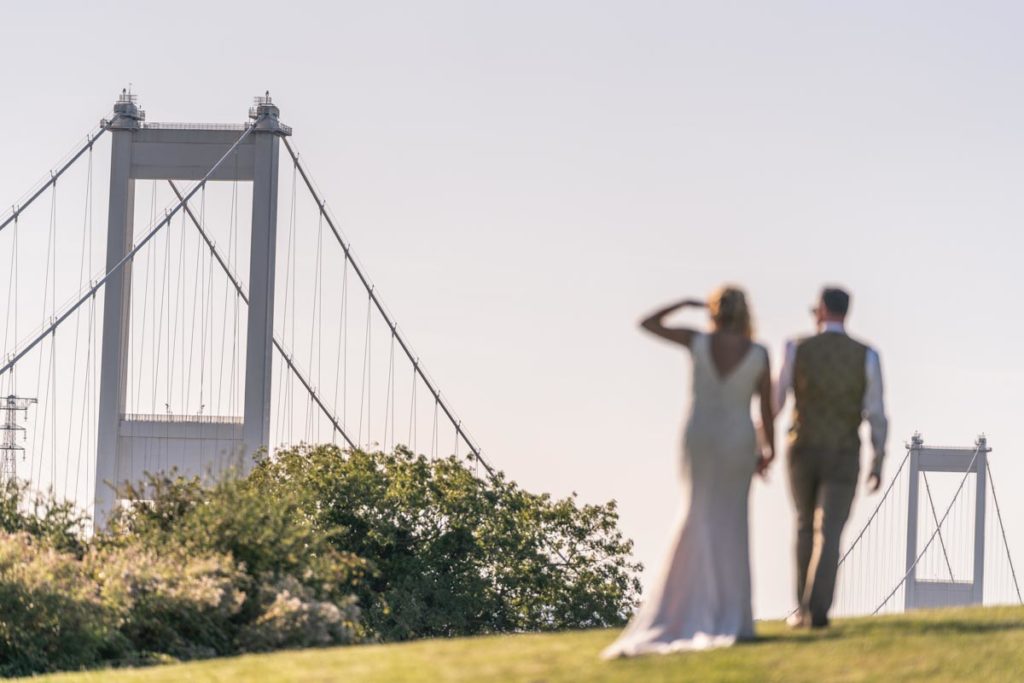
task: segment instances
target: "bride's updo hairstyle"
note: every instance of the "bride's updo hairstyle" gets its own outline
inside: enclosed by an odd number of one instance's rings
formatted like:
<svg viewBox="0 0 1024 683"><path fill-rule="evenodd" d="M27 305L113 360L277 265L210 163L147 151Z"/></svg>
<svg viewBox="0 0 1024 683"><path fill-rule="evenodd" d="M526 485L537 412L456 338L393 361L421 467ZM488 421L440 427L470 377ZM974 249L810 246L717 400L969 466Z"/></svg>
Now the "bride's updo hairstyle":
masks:
<svg viewBox="0 0 1024 683"><path fill-rule="evenodd" d="M710 315L716 330L738 334L751 338L753 333L751 315L744 292L737 287L726 285L713 292L708 301Z"/></svg>

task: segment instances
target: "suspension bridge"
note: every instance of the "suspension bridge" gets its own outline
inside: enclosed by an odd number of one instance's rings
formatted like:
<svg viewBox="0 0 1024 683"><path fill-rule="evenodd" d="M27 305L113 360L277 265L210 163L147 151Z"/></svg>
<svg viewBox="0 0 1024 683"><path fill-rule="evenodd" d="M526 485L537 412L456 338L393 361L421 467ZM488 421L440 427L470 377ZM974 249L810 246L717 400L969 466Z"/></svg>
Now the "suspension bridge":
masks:
<svg viewBox="0 0 1024 683"><path fill-rule="evenodd" d="M246 467L256 453L289 444L332 442L344 447L389 450L400 444L427 455L469 457L486 476L495 472L418 356L345 237L269 94L256 98L243 124L150 123L134 95L123 91L112 112L0 218L0 262L9 264L0 292L6 302L0 381L0 480L18 479L76 504L101 523L117 501L112 485L176 468L184 474L215 475L230 467ZM848 530L836 605L838 614L873 614L936 606L1022 602L984 437L971 448L935 448L915 436L863 528Z"/></svg>
<svg viewBox="0 0 1024 683"><path fill-rule="evenodd" d="M987 438L980 436L972 447L937 447L926 444L920 434L915 434L906 446L907 450L862 529L847 529L847 547L841 556L835 610L840 615L881 614L924 608L992 604L1024 604L1005 529L1004 520L989 459L990 449Z"/></svg>
<svg viewBox="0 0 1024 683"><path fill-rule="evenodd" d="M174 468L185 474L215 475L230 467L245 467L257 452L286 444L332 442L347 447L391 449L401 443L423 454L468 456L489 475L493 470L427 371L356 257L299 153L269 94L257 98L242 124L149 123L134 94L123 92L108 117L0 218L0 258L9 264L0 384L4 412L3 475L76 502L101 522L116 502L112 485ZM109 192L98 192L99 178L109 179ZM106 212L106 230L94 225Z"/></svg>

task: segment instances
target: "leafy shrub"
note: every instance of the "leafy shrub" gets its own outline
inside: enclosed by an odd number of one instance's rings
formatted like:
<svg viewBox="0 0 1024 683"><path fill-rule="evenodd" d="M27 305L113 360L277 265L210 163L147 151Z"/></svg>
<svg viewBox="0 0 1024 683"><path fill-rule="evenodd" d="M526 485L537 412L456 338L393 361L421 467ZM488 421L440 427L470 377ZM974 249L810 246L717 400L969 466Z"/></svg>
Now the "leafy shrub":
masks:
<svg viewBox="0 0 1024 683"><path fill-rule="evenodd" d="M575 497L559 500L526 492L500 475L488 481L477 478L466 464L455 458L431 460L400 447L394 453L343 451L331 445L297 447L260 462L248 480L260 499L287 498L299 502L306 517L327 534L336 548L347 550L372 563L376 570L357 591L364 603L367 623L380 638L387 640L513 631L595 627L621 624L634 609L639 593L638 566L630 560L631 543L618 532L616 505L579 505Z"/></svg>
<svg viewBox="0 0 1024 683"><path fill-rule="evenodd" d="M9 676L82 667L123 656L129 649L129 644L117 628L117 615L99 600L95 586L77 556L48 547L24 533L0 533L0 675Z"/></svg>
<svg viewBox="0 0 1024 683"><path fill-rule="evenodd" d="M80 557L84 553L86 546L84 535L88 520L70 502L57 500L52 493L48 495L30 493L27 483L13 480L0 481L0 532L16 533L23 532L42 541L49 547L71 552Z"/></svg>
<svg viewBox="0 0 1024 683"><path fill-rule="evenodd" d="M334 548L288 497L262 501L253 488L234 478L206 488L194 479L164 477L126 490L129 504L115 514L108 529L88 540L81 534L85 526L72 507L46 497L29 498L23 485L0 488L0 675L26 674L112 664L195 658L277 648L354 643L364 636L352 589L366 570L366 562Z"/></svg>
<svg viewBox="0 0 1024 683"><path fill-rule="evenodd" d="M255 651L320 646L354 642L360 634L359 611L354 597L350 597L340 604L317 599L311 589L292 578L288 578L262 588L260 597L265 606L260 616L241 630L238 639L239 648L244 651Z"/></svg>
<svg viewBox="0 0 1024 683"><path fill-rule="evenodd" d="M237 587L243 574L228 555L209 555L189 556L171 546L162 554L141 546L110 546L87 553L84 563L88 577L95 583L101 604L107 612L116 615L118 627L138 656L161 654L185 659L231 653L234 649L231 638L232 620L240 611L244 596Z"/></svg>
<svg viewBox="0 0 1024 683"><path fill-rule="evenodd" d="M0 676L111 664L182 659L284 648L496 632L582 628L622 624L640 594L629 542L618 530L615 504L583 505L574 496L560 500L527 492L501 475L482 481L458 458L431 460L400 447L393 453L346 451L328 445L297 447L261 460L248 477L229 477L210 486L171 474L124 488L127 504L114 513L107 528L87 539L85 521L71 506L11 484L0 488Z"/></svg>
<svg viewBox="0 0 1024 683"><path fill-rule="evenodd" d="M224 555L237 562L238 572L235 584L243 599L232 623L239 629L262 620L266 611L282 586L291 587L291 594L301 594L305 600L335 604L341 613L351 616L351 595L360 585L368 569L367 563L353 554L339 550L302 510L296 497L287 492L269 499L243 478L229 477L211 486L203 486L197 478L150 477L147 487L127 487L122 494L128 503L116 513L102 542L108 545L129 545L143 547L154 553L173 547L191 556ZM334 630L338 637L323 644L340 644L353 642L362 636L362 629L354 626L350 631ZM253 648L251 638L245 649ZM351 625L355 619L345 621Z"/></svg>

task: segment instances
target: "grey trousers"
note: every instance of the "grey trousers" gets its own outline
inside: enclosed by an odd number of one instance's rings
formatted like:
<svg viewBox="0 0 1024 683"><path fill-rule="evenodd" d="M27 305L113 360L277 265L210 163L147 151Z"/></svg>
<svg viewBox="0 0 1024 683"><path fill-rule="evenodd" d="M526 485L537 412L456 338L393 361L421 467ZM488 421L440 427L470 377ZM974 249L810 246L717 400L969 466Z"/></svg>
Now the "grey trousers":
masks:
<svg viewBox="0 0 1024 683"><path fill-rule="evenodd" d="M796 550L797 572L797 601L802 610L810 615L813 623L821 624L826 622L834 596L840 549L840 538L852 506L859 473L859 452L822 450L795 446L789 449L788 465L791 488L797 513L797 537Z"/></svg>

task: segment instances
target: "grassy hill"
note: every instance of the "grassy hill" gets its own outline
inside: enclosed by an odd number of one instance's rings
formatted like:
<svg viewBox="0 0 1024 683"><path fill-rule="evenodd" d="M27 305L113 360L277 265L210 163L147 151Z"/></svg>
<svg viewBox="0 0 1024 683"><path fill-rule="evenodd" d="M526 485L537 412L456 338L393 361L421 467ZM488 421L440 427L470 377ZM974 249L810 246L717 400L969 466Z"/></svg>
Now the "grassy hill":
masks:
<svg viewBox="0 0 1024 683"><path fill-rule="evenodd" d="M863 681L951 681L1024 682L1024 607L925 611L905 616L840 620L827 632L790 632L779 622L759 623L759 641L720 651L602 662L597 653L616 636L611 630L487 637L286 652L128 670L111 670L44 677L32 681L105 683L224 682L232 681L308 683L343 681L351 683L399 683L425 681L552 683L586 681L702 681L856 682Z"/></svg>

